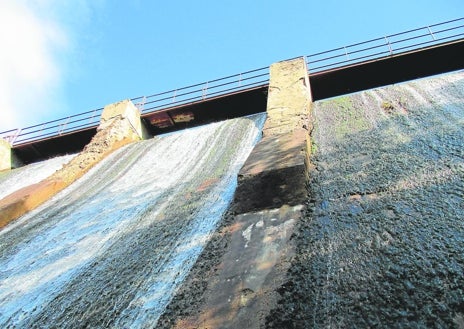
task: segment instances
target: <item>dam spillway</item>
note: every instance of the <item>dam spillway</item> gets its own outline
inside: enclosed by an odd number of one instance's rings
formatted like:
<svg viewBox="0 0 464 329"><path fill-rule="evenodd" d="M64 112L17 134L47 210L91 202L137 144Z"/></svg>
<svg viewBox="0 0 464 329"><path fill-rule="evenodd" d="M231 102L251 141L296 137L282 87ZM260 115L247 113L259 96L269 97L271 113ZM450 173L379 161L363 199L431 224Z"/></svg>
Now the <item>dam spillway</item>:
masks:
<svg viewBox="0 0 464 329"><path fill-rule="evenodd" d="M265 118L264 114L216 123L136 143L119 149L99 164L74 184L4 229L0 233L0 326L5 327L122 327L141 328L154 325L180 282L184 279L233 197L238 171L259 138Z"/></svg>

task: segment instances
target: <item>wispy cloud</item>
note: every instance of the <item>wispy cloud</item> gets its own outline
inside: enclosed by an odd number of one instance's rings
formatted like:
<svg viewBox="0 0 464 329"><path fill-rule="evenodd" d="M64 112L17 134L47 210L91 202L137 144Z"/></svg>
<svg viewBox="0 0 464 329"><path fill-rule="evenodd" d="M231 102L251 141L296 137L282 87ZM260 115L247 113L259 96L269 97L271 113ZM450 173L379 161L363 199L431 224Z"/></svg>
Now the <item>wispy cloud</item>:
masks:
<svg viewBox="0 0 464 329"><path fill-rule="evenodd" d="M55 59L56 52L63 51L67 44L67 38L56 23L42 18L30 8L20 1L0 1L0 20L1 24L0 39L1 48L0 57L0 109L1 113L0 130L15 128L34 121L46 113L54 102L53 97L61 82L60 68Z"/></svg>
<svg viewBox="0 0 464 329"><path fill-rule="evenodd" d="M64 95L66 71L72 60L73 54L83 50L77 49L79 33L90 24L91 16L94 11L102 8L103 0L92 1L88 0L65 1L53 0L1 0L0 5L0 43L2 51L0 51L0 131L17 128L51 119L55 119L59 116L63 116L68 107Z"/></svg>

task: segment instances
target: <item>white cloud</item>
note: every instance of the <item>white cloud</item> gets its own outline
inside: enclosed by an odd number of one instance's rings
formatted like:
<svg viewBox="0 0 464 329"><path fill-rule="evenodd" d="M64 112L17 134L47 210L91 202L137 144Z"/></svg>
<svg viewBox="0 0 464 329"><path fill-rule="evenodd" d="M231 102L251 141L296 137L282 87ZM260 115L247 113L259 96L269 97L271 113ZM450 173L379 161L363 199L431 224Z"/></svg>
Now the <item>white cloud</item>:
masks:
<svg viewBox="0 0 464 329"><path fill-rule="evenodd" d="M68 41L67 37L60 26L52 20L43 18L29 6L24 3L13 0L0 0L0 43L1 47L0 56L0 131L24 126L26 124L37 123L60 101L56 97L61 81L61 70L56 60L56 54L66 49Z"/></svg>
<svg viewBox="0 0 464 329"><path fill-rule="evenodd" d="M106 0L76 0L72 1L50 0L0 0L0 131L18 128L59 118L69 114L69 107L65 99L64 92L71 67L75 67L80 61L77 57L84 51L82 42L83 35L92 35L92 31L88 29L91 25L94 14L103 10Z"/></svg>

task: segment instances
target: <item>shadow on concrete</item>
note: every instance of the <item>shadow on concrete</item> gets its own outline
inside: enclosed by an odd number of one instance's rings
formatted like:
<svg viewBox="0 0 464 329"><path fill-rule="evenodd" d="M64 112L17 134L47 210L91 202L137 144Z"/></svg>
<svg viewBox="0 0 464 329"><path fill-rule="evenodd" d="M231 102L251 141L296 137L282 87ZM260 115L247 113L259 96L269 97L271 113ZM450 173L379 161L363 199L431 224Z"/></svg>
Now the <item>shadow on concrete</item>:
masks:
<svg viewBox="0 0 464 329"><path fill-rule="evenodd" d="M238 186L235 193L232 211L236 213L242 213L267 209L279 208L284 205L295 206L303 203L306 198L306 160L307 149L306 130L301 129L291 133L264 137L255 147L239 173L238 180Z"/></svg>

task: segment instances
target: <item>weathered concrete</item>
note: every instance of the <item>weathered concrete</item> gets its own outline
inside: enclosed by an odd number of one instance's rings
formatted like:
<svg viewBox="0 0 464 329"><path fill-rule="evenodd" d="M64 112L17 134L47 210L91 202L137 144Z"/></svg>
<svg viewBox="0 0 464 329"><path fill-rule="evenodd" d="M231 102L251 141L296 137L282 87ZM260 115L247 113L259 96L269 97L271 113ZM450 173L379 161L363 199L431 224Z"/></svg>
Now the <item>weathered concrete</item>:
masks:
<svg viewBox="0 0 464 329"><path fill-rule="evenodd" d="M19 167L23 165L22 161L15 155L14 151L8 141L5 140L0 138L0 171L4 171Z"/></svg>
<svg viewBox="0 0 464 329"><path fill-rule="evenodd" d="M11 161L12 163L11 157L11 153L12 153L10 144L5 140L0 138L0 171L9 170L11 169Z"/></svg>
<svg viewBox="0 0 464 329"><path fill-rule="evenodd" d="M66 165L51 176L36 184L21 189L0 200L0 228L38 206L69 185L78 179L109 154L120 147L124 145L141 139L143 135L140 123L137 124L137 118L140 114L138 110L126 101L106 106L103 112L102 120L97 133L80 154L75 157Z"/></svg>
<svg viewBox="0 0 464 329"><path fill-rule="evenodd" d="M217 274L211 278L206 291L206 301L202 308L202 312L194 327L213 328L262 328L271 309L277 306L276 291L283 284L282 279L287 270L295 246L287 241L293 230L293 223L300 218L299 214L307 197L306 184L308 179L309 157L311 147L309 138L311 99L306 64L303 57L292 60L273 64L270 69L270 81L267 111L268 116L263 131L263 138L255 147L239 173L238 184L231 210L236 215L230 244L226 249ZM188 327L188 322L181 322L180 327ZM274 216L279 213L278 221Z"/></svg>
<svg viewBox="0 0 464 329"><path fill-rule="evenodd" d="M180 291L180 298L175 298L166 313L170 315L157 324L163 328L170 328L173 314L179 314L178 307L183 307L193 295L198 299L184 309L176 321L175 328L263 328L272 309L277 307L279 292L295 250L295 246L290 238L294 232L294 224L299 221L307 196L306 183L308 179L309 157L311 150L309 135L311 129L310 122L311 98L305 62L303 58L292 60L271 65L271 76L267 111L268 117L264 127L262 140L256 145L239 173L238 185L226 224L220 228L223 244L214 239L205 250L203 258L199 260L190 277ZM220 262L214 263L219 256ZM198 279L200 275L206 279Z"/></svg>
<svg viewBox="0 0 464 329"><path fill-rule="evenodd" d="M241 213L265 209L279 208L284 205L295 205L302 204L306 198L306 184L308 168L308 156L310 148L306 130L298 129L291 133L264 137L256 146L239 173L238 184L232 209L237 213Z"/></svg>
<svg viewBox="0 0 464 329"><path fill-rule="evenodd" d="M300 205L306 197L305 183L308 179L309 155L311 151L311 145L309 135L311 128L310 116L311 104L311 96L306 65L304 58L298 58L292 60L276 63L270 66L270 80L267 110L267 118L263 131L263 137L253 150L239 174L238 185L232 210L239 213L280 207L284 205Z"/></svg>
<svg viewBox="0 0 464 329"><path fill-rule="evenodd" d="M105 106L104 110L101 116L100 124L98 130L106 129L113 121L116 118L126 119L133 129L141 139L147 138L147 133L146 129L142 123L140 119L140 112L130 100L124 100L122 101Z"/></svg>
<svg viewBox="0 0 464 329"><path fill-rule="evenodd" d="M317 169L312 172L307 213L297 224L293 241L297 246L297 254L287 275L287 283L281 291L281 299L264 326L269 329L294 328L464 328L464 158L464 72L388 87L315 103L316 128L312 134L317 148L312 160Z"/></svg>
<svg viewBox="0 0 464 329"><path fill-rule="evenodd" d="M266 210L258 212L242 214L235 217L234 223L226 229L231 234L227 251L223 254L215 275L210 279L205 292L205 302L198 314L180 320L176 323L175 328L259 328L264 322L270 306L275 305L279 295L276 290L284 283L284 273L288 270L294 250L288 243L295 223L301 216L302 206L290 207L286 206L279 209Z"/></svg>
<svg viewBox="0 0 464 329"><path fill-rule="evenodd" d="M267 110L268 118L263 130L263 137L285 133L289 133L298 128L310 130L309 123L310 125L309 117L311 106L311 94L305 58L301 57L291 60L275 63L270 66L270 78L267 105Z"/></svg>

